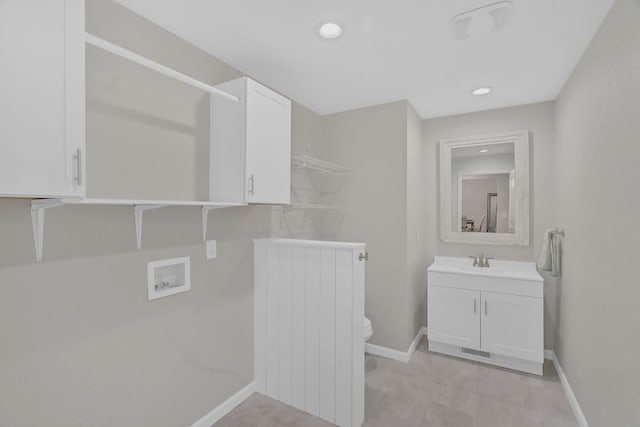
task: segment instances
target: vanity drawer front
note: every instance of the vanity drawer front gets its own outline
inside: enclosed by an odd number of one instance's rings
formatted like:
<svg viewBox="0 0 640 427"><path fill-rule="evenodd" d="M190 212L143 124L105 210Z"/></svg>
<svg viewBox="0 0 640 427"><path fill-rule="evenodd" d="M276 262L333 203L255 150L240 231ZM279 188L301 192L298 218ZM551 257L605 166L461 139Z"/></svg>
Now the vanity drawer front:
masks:
<svg viewBox="0 0 640 427"><path fill-rule="evenodd" d="M428 285L433 285L472 290L483 291L542 298L543 296L543 282L486 276L472 275L468 274L432 272L428 272Z"/></svg>

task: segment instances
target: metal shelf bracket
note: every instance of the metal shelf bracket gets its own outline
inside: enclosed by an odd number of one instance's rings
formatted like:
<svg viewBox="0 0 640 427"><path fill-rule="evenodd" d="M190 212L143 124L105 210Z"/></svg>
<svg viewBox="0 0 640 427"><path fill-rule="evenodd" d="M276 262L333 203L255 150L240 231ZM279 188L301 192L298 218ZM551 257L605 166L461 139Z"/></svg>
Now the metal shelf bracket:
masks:
<svg viewBox="0 0 640 427"><path fill-rule="evenodd" d="M31 202L31 210L32 226L37 260L42 261L44 229L45 223L45 213L47 209L65 205L85 205L108 206L133 206L136 231L137 250L140 250L142 245L142 229L144 214L145 211L170 206L202 206L202 211L203 241L206 241L208 214L211 210L239 206L246 206L246 204L232 202L228 203L223 203L203 201L139 200L115 199L90 199L68 198L52 198L48 199L33 199Z"/></svg>
<svg viewBox="0 0 640 427"><path fill-rule="evenodd" d="M207 238L208 218L209 213L210 211L222 208L222 206L203 206L202 209L202 218L203 238L203 242L206 242Z"/></svg>
<svg viewBox="0 0 640 427"><path fill-rule="evenodd" d="M31 210L32 227L33 231L36 255L37 262L42 260L43 242L45 222L45 213L47 209L65 205L62 201L55 199L47 199L45 200L36 200L32 201Z"/></svg>
<svg viewBox="0 0 640 427"><path fill-rule="evenodd" d="M145 211L148 210L156 209L168 206L169 205L134 205L134 214L136 231L137 249L140 250L142 241L142 232L143 216Z"/></svg>

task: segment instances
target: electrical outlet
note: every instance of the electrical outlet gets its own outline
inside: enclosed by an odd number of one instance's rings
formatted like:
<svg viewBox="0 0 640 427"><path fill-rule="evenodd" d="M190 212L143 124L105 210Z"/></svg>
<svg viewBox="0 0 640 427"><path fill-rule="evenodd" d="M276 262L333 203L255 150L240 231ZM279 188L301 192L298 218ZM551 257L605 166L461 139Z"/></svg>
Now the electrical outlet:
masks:
<svg viewBox="0 0 640 427"><path fill-rule="evenodd" d="M206 255L207 259L215 259L217 255L217 245L216 240L208 240L210 241L206 241Z"/></svg>

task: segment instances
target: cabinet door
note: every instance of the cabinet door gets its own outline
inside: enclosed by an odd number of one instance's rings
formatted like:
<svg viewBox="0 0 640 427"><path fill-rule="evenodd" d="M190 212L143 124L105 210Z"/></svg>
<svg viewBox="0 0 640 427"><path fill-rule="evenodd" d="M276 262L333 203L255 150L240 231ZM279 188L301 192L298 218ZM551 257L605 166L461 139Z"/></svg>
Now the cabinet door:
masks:
<svg viewBox="0 0 640 427"><path fill-rule="evenodd" d="M543 298L537 298L486 292L482 292L482 350L490 352L537 362L543 362L544 358L543 339Z"/></svg>
<svg viewBox="0 0 640 427"><path fill-rule="evenodd" d="M247 202L256 203L290 204L291 145L291 101L265 87L247 78L246 148Z"/></svg>
<svg viewBox="0 0 640 427"><path fill-rule="evenodd" d="M480 349L480 292L460 289L428 285L428 336L429 340L475 349Z"/></svg>
<svg viewBox="0 0 640 427"><path fill-rule="evenodd" d="M77 161L83 161L84 133L84 0L3 0L0 5L0 80L3 89L0 98L0 195L11 196L55 196L82 195L85 187L73 182L82 169ZM79 159L74 158L79 153Z"/></svg>

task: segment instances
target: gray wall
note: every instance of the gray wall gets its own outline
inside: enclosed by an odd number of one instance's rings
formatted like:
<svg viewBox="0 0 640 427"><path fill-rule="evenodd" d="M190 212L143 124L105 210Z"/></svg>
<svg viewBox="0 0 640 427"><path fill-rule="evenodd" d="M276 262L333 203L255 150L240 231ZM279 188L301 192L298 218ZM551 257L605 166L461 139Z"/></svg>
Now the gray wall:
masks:
<svg viewBox="0 0 640 427"><path fill-rule="evenodd" d="M132 207L62 207L48 211L43 263L35 263L28 201L0 199L0 240L0 329L0 425L7 426L165 426L169 427L190 425L253 379L253 295L251 238L266 235L269 225L265 208L235 208L212 214L209 237L218 239L218 259L206 261L201 241L200 214L198 208L169 208L146 213L144 227L144 250L136 251ZM146 292L146 265L149 261L180 256L191 256L192 290L178 295L148 302Z"/></svg>
<svg viewBox="0 0 640 427"><path fill-rule="evenodd" d="M271 234L271 216L269 207L249 207L218 210L210 214L209 239L218 239L218 259L206 261L199 208L171 207L145 213L142 251L137 252L132 207L65 206L47 211L43 262L35 262L28 200L0 199L0 426L186 426L199 419L253 379L253 271L252 238ZM88 47L88 180L93 195L191 198L207 196L205 165L200 162L208 158L208 101L203 94ZM211 84L238 77L241 73L111 1L89 0L87 4L87 30ZM189 292L148 302L146 292L147 261L190 255L192 288ZM293 151L299 153L317 132L318 116L295 103L293 109ZM194 174L171 175L174 166L182 172L192 167ZM134 166L148 178L136 179ZM204 173L204 181L195 180Z"/></svg>
<svg viewBox="0 0 640 427"><path fill-rule="evenodd" d="M365 242L370 255L366 268L366 314L372 321L374 332L371 343L406 352L420 328L426 324L426 245L424 213L425 209L424 185L426 173L423 164L422 121L408 101L397 102L329 115L323 117L323 135L315 149L321 157L352 169L354 173L345 196L345 216L336 238L340 240Z"/></svg>
<svg viewBox="0 0 640 427"><path fill-rule="evenodd" d="M425 189L428 207L425 212L427 244L427 259L426 264L430 263L435 255L464 257L484 253L489 256L501 259L535 262L540 252L544 230L555 226L550 201L553 197L553 158L555 138L554 102L546 102L527 105L427 120L423 121L424 155L424 165L427 175ZM440 211L438 192L439 173L438 168L438 141L444 139L511 131L528 130L532 132L531 147L531 174L532 178L531 199L532 218L531 231L531 244L525 247L511 246L476 245L444 243L440 241L438 220ZM545 275L545 348L552 348L557 314L557 287L554 281Z"/></svg>
<svg viewBox="0 0 640 427"><path fill-rule="evenodd" d="M640 205L637 197L640 174L638 163L640 156L640 0L618 0L615 4L557 100L557 134L555 198L557 224L566 230L563 272L560 288L560 315L555 344L557 354L590 425L594 427L617 426L637 426L640 421L640 313L638 306L640 291L637 268L640 251L640 233L637 222Z"/></svg>
<svg viewBox="0 0 640 427"><path fill-rule="evenodd" d="M423 148L422 121L410 103L407 103L407 173L407 182L406 186L407 198L406 226L407 230L407 260L408 306L411 314L407 331L411 340L415 337L419 329L426 324L426 241L424 212L426 208L426 201L424 189L427 173L423 163ZM402 350L406 351L406 347Z"/></svg>
<svg viewBox="0 0 640 427"><path fill-rule="evenodd" d="M365 242L370 256L366 266L366 293L365 310L373 325L374 334L370 342L399 350L406 351L412 339L408 324L411 311L408 306L407 271L407 183L407 103L403 101L324 116L324 142L318 146L318 156L354 170L353 179L345 199L345 215L344 220L336 240Z"/></svg>

